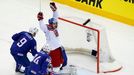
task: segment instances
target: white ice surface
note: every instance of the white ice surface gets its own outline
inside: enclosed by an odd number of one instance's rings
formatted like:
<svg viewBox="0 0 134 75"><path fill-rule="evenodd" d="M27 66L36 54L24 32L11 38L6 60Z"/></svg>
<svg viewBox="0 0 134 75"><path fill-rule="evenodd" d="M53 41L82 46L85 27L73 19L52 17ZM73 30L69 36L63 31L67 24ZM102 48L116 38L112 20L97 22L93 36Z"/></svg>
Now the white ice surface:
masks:
<svg viewBox="0 0 134 75"><path fill-rule="evenodd" d="M15 63L14 60L10 54L10 47L12 42L11 37L14 33L19 32L23 30L27 30L26 31L30 28L29 27L35 26L39 28L37 18L36 20L36 16L39 11L39 0L1 0L0 3L0 45L1 52L0 53L0 75L21 75L14 72L15 67ZM105 28L107 33L110 47L111 51L113 55L116 59L117 60L122 63L123 67L124 68L120 71L115 73L106 74L109 75L134 75L134 45L134 27L118 22L111 20L92 14L87 13L70 7L68 6L62 5L57 3L58 9L62 17L69 17L69 18L73 17L72 20L76 21L80 21L76 19L83 19L91 18L91 21L99 24L104 25ZM49 0L42 0L42 6L41 10L45 13L44 16L46 23L48 18L52 17L52 13L49 7ZM45 41L45 37L42 31L39 31L39 33L35 39L37 40L38 47L38 51L41 48ZM84 22L82 20L78 23ZM85 64L88 61L84 61ZM82 63L78 65L83 65ZM84 75L88 75L86 74L81 74Z"/></svg>

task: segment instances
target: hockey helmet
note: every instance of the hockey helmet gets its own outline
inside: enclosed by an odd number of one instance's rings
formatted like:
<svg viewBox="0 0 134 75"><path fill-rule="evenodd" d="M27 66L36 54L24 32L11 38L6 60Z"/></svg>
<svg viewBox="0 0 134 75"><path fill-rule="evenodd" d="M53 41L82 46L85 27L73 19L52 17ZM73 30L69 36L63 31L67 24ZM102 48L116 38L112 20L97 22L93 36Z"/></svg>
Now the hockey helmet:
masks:
<svg viewBox="0 0 134 75"><path fill-rule="evenodd" d="M53 18L51 18L48 20L49 24L53 24L57 23L57 19Z"/></svg>
<svg viewBox="0 0 134 75"><path fill-rule="evenodd" d="M42 50L48 53L49 53L51 49L49 45L50 44L45 44L42 48Z"/></svg>
<svg viewBox="0 0 134 75"><path fill-rule="evenodd" d="M29 33L31 33L34 37L38 31L39 30L35 27L31 27L30 29L29 27Z"/></svg>

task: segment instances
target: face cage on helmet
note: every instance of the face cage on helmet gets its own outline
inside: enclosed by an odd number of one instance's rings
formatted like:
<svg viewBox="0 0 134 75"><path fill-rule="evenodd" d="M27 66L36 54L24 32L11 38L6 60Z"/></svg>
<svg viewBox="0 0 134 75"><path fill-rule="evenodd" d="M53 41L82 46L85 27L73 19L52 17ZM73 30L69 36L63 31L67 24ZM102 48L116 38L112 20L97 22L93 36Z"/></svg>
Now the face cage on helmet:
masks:
<svg viewBox="0 0 134 75"><path fill-rule="evenodd" d="M48 30L53 30L57 28L58 27L58 23L56 22L57 23L49 24L48 26Z"/></svg>
<svg viewBox="0 0 134 75"><path fill-rule="evenodd" d="M58 22L54 23L53 23L56 27L55 28L59 27L58 26Z"/></svg>
<svg viewBox="0 0 134 75"><path fill-rule="evenodd" d="M43 50L42 48L42 51L46 53L50 53L50 51L48 50Z"/></svg>

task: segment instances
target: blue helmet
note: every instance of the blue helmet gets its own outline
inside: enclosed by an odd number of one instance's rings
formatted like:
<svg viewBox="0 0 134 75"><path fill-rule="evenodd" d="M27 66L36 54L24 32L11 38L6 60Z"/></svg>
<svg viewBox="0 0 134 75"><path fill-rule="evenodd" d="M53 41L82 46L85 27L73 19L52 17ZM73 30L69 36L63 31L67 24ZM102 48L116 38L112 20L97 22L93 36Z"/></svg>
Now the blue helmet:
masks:
<svg viewBox="0 0 134 75"><path fill-rule="evenodd" d="M52 24L57 23L57 19L53 18L51 18L48 20L49 24Z"/></svg>

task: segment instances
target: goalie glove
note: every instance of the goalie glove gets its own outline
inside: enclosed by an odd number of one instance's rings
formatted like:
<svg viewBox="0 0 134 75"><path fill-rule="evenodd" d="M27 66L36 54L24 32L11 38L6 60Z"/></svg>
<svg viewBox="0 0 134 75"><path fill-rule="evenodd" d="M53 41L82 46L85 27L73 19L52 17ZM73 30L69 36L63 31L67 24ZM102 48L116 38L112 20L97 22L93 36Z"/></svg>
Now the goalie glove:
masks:
<svg viewBox="0 0 134 75"><path fill-rule="evenodd" d="M52 11L56 11L57 9L56 4L54 2L50 2L50 7Z"/></svg>
<svg viewBox="0 0 134 75"><path fill-rule="evenodd" d="M39 21L41 20L45 18L43 18L43 13L41 12L40 11L37 15L38 22Z"/></svg>

